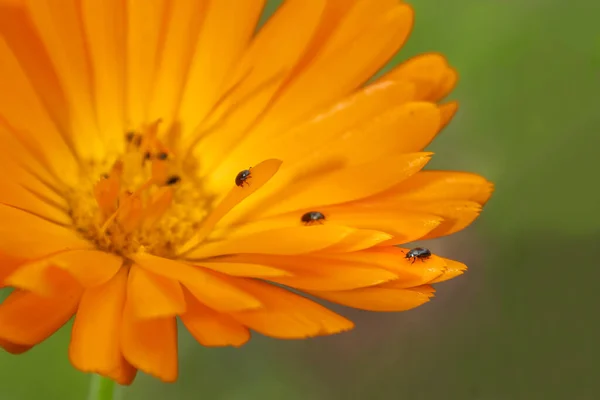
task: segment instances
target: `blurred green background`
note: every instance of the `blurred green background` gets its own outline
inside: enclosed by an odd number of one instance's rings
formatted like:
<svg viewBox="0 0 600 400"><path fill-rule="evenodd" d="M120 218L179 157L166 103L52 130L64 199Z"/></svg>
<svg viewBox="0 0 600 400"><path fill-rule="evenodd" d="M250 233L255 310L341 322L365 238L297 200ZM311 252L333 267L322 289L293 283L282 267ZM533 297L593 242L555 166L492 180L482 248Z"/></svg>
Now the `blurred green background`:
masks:
<svg viewBox="0 0 600 400"><path fill-rule="evenodd" d="M430 164L432 168L467 170L483 174L496 183L496 193L477 222L466 231L427 245L436 252L465 262L471 269L462 278L437 286L437 297L429 304L406 313L368 313L345 309L341 311L358 322L355 331L332 337L301 341L276 341L257 336L242 349L208 349L200 347L184 332L180 349L181 374L178 383L169 386L143 375L121 393L123 399L317 399L452 399L471 400L536 399L600 399L600 345L597 284L600 278L600 196L597 151L600 147L600 30L600 3L589 0L453 0L411 0L417 12L417 24L407 47L393 60L394 64L423 51L443 51L461 74L461 82L452 97L461 101L461 109L455 120L430 149L439 153ZM67 359L68 329L26 354L16 357L0 352L0 400L50 399L85 399L89 377L72 369ZM279 2L271 1L265 15L271 13Z"/></svg>

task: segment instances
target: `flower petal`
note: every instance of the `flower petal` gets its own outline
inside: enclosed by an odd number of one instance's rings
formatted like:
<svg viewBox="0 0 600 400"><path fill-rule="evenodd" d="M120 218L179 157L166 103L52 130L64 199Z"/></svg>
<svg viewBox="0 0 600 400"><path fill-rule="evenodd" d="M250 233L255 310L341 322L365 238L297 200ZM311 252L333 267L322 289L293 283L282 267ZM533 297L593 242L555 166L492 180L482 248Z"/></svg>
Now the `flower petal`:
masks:
<svg viewBox="0 0 600 400"><path fill-rule="evenodd" d="M33 215L6 205L0 204L0 220L3 222L0 226L0 252L10 256L21 257L27 257L31 259L43 257L56 252L75 249L91 249L93 246L88 242L79 238L75 232L37 217Z"/></svg>
<svg viewBox="0 0 600 400"><path fill-rule="evenodd" d="M227 238L221 241L203 244L196 249L185 255L187 259L194 260L222 255L240 253L293 254L299 254L312 252L320 250L339 242L356 230L341 226L332 226L321 225L308 227L302 226L277 229L259 232L236 238Z"/></svg>
<svg viewBox="0 0 600 400"><path fill-rule="evenodd" d="M237 154L231 158L232 162L223 164L217 173L222 174L216 176L232 176L240 165L253 165L259 160L285 155L284 168L302 161L313 154L317 145L321 150L325 149L325 144L338 139L342 133L354 128L359 124L371 120L392 105L400 105L412 99L414 88L412 84L405 82L394 82L387 81L370 85L348 96L342 101L336 100L333 104L316 112L304 122L283 131L268 141L268 146L264 144L265 140L249 138L247 146L252 148L252 151L240 151L232 150ZM220 184L219 180L215 178L215 185Z"/></svg>
<svg viewBox="0 0 600 400"><path fill-rule="evenodd" d="M448 125L458 110L458 102L454 101L441 105L439 108L441 116L440 131Z"/></svg>
<svg viewBox="0 0 600 400"><path fill-rule="evenodd" d="M233 276L262 278L290 276L292 274L287 271L272 267L263 265L259 265L247 263L221 262L219 257L212 262L203 261L198 263L198 266L204 267L220 273Z"/></svg>
<svg viewBox="0 0 600 400"><path fill-rule="evenodd" d="M359 309L371 311L405 311L419 306L429 301L433 294L429 286L406 289L390 287L384 284L380 286L364 288L349 291L327 292L309 292L312 294L323 299L336 303Z"/></svg>
<svg viewBox="0 0 600 400"><path fill-rule="evenodd" d="M201 28L183 94L180 113L180 118L184 123L184 135L191 133L206 115L222 94L223 88L227 77L233 74L235 67L240 64L243 51L247 48L254 31L264 4L264 0L240 2L235 0L212 0L207 2L204 21Z"/></svg>
<svg viewBox="0 0 600 400"><path fill-rule="evenodd" d="M161 318L179 315L185 312L186 308L186 304L181 286L178 281L148 272L141 267L133 265L130 269L127 289L131 310L134 317L140 319L150 319Z"/></svg>
<svg viewBox="0 0 600 400"><path fill-rule="evenodd" d="M262 204L264 211L258 211L253 215L274 215L300 209L304 209L348 202L371 196L384 191L404 180L423 168L430 158L431 153L412 153L392 156L360 165L354 165L350 167L341 167L331 163L310 171L305 171L302 177L298 176L297 181L293 182ZM269 185L264 185L266 190Z"/></svg>
<svg viewBox="0 0 600 400"><path fill-rule="evenodd" d="M400 64L381 78L381 80L392 80L409 81L415 84L416 88L415 93L415 99L437 101L438 97L436 94L445 92L441 87L446 88L446 80L450 70L447 61L443 55L436 53L424 53L416 56Z"/></svg>
<svg viewBox="0 0 600 400"><path fill-rule="evenodd" d="M121 337L121 350L126 360L136 368L161 380L168 383L176 381L178 373L177 350L177 326L175 317L171 317L139 320L134 314L128 296L122 316Z"/></svg>
<svg viewBox="0 0 600 400"><path fill-rule="evenodd" d="M138 0L127 0L127 22L126 27L127 31L126 54L126 71L127 119L132 127L139 127L148 122L148 115L149 99L152 93L155 76L162 55L161 51L164 39L164 26L163 21L169 10L169 3L174 3L167 0L153 0L140 7Z"/></svg>
<svg viewBox="0 0 600 400"><path fill-rule="evenodd" d="M393 236L387 233L374 230L362 229L358 229L339 242L321 251L321 253L326 253L331 252L335 253L340 252L351 252L358 251L376 246L391 240Z"/></svg>
<svg viewBox="0 0 600 400"><path fill-rule="evenodd" d="M453 68L448 68L445 72L443 77L438 86L430 96L430 100L438 102L447 96L453 90L456 85L458 81L458 75L457 71Z"/></svg>
<svg viewBox="0 0 600 400"><path fill-rule="evenodd" d="M105 148L101 140L102 136L98 128L94 106L93 90L93 82L94 76L90 63L89 55L80 12L80 2L76 0L63 0L60 7L55 7L52 0L28 0L28 7L31 18L50 57L58 80L64 93L66 103L69 105L69 122L71 126L71 132L77 132L69 136L79 155L87 159L103 157Z"/></svg>
<svg viewBox="0 0 600 400"><path fill-rule="evenodd" d="M400 200L411 200L418 201L444 199L451 200L467 200L477 202L484 205L491 195L494 185L479 175L467 172L445 171L422 171L407 180L400 186L391 193L387 194L393 201Z"/></svg>
<svg viewBox="0 0 600 400"><path fill-rule="evenodd" d="M151 82L153 90L147 100L148 104L148 113L146 122L162 119L168 127L178 114L178 110L196 46L198 36L206 20L208 1L169 1L161 22L160 40L156 58L157 65Z"/></svg>
<svg viewBox="0 0 600 400"><path fill-rule="evenodd" d="M53 284L60 288L53 297L42 297L34 293L21 290L15 290L0 305L0 338L6 341L21 345L32 346L44 341L69 320L76 311L82 292L80 286L71 278L65 274L53 276Z"/></svg>
<svg viewBox="0 0 600 400"><path fill-rule="evenodd" d="M122 268L112 279L102 285L86 290L81 299L72 329L69 351L69 358L72 364L78 369L85 372L92 372L107 376L122 385L129 385L136 376L136 371L124 358L121 352L120 337L123 310L125 302L127 278L128 273L126 268Z"/></svg>
<svg viewBox="0 0 600 400"><path fill-rule="evenodd" d="M204 346L211 347L215 347L230 346L239 347L246 343L250 338L250 332L245 326L236 321L231 317L225 314L219 313L201 304L195 297L185 290L185 300L187 304L187 310L181 317L182 322L197 341Z"/></svg>
<svg viewBox="0 0 600 400"><path fill-rule="evenodd" d="M216 310L225 312L234 310L249 309L256 308L261 306L260 302L253 296L240 289L223 276L199 267L190 265L172 260L158 257L147 254L140 253L135 255L133 258L138 265L150 272L179 282L189 290L199 301Z"/></svg>
<svg viewBox="0 0 600 400"><path fill-rule="evenodd" d="M284 339L295 339L339 333L353 328L354 324L350 321L319 305L312 301L283 289L261 282L250 280L245 280L238 283L242 289L258 297L263 305L260 309L233 313L231 314L234 319L254 330L268 336Z"/></svg>
<svg viewBox="0 0 600 400"><path fill-rule="evenodd" d="M375 72L402 46L412 28L413 16L412 8L405 4L399 4L390 8L381 9L375 18L370 19L363 6L377 7L376 2L360 2L347 13L331 39L299 75L293 79L286 91L269 112L273 117L272 122L266 117L267 123L258 129L273 132L281 128L283 124L295 121L310 110L327 104L347 94L370 77Z"/></svg>
<svg viewBox="0 0 600 400"><path fill-rule="evenodd" d="M202 149L203 168L210 171L223 161L223 155L230 151L232 144L241 143L249 127L270 103L277 94L310 43L322 15L325 3L321 0L308 2L300 0L290 0L283 3L274 14L258 32L239 61L231 77L241 80L234 93L223 101L222 109L242 108L242 112L236 111L235 117L230 118L226 127L200 145ZM280 72L284 74L266 91L259 95L255 90ZM253 92L252 100L241 108L239 99ZM196 101L190 104L190 113L197 115ZM225 20L232 20L229 6ZM204 93L206 89L202 88L198 93ZM209 65L214 63L205 61L204 64ZM259 2L246 2L251 5ZM220 181L216 178L215 185ZM256 159L250 165L256 164ZM212 61L213 55L208 57Z"/></svg>
<svg viewBox="0 0 600 400"><path fill-rule="evenodd" d="M248 254L246 255L234 255L225 258L226 260L254 264L258 267L265 265L275 267L289 272L291 276L277 277L269 277L265 279L298 289L317 290L348 290L361 287L372 286L399 278L395 273L385 269L374 267L368 264L362 264L341 260L323 258L316 256L278 256L258 254Z"/></svg>
<svg viewBox="0 0 600 400"><path fill-rule="evenodd" d="M77 250L63 252L22 264L14 273L6 278L5 282L11 286L31 291L43 296L51 296L57 289L51 285L47 277L60 270L67 272L85 288L93 287L105 283L115 275L123 263L121 257L108 253L92 250Z"/></svg>
<svg viewBox="0 0 600 400"><path fill-rule="evenodd" d="M199 226L195 235L178 250L179 254L183 254L196 247L200 244L213 229L216 224L232 209L262 187L265 184L276 174L281 165L281 160L270 159L263 161L250 170L250 174L245 182L245 185L239 186L232 185L231 189Z"/></svg>
<svg viewBox="0 0 600 400"><path fill-rule="evenodd" d="M93 104L95 105L99 131L103 133L107 144L111 146L110 150L121 150L124 145L123 135L126 130L124 123L125 119L125 64L126 40L124 40L126 31L126 2L119 0L82 0L80 6L85 35L85 41L89 50L89 58L94 75L94 97Z"/></svg>
<svg viewBox="0 0 600 400"><path fill-rule="evenodd" d="M481 211L481 206L477 203L469 201L435 201L433 202L424 202L417 205L408 206L419 211L431 213L441 216L444 220L440 225L425 235L422 239L429 239L449 235L457 232L469 226L479 215Z"/></svg>
<svg viewBox="0 0 600 400"><path fill-rule="evenodd" d="M444 259L446 264L446 268L443 274L437 278L428 283L438 283L446 281L454 278L458 276L463 274L467 269L466 265L457 261L452 260L448 259Z"/></svg>
<svg viewBox="0 0 600 400"><path fill-rule="evenodd" d="M3 172L5 180L19 185L36 196L41 200L62 210L68 210L68 204L62 194L63 184L59 179L49 172L48 167L44 165L43 157L21 139L29 135L25 133L16 131L5 122L0 115L0 168Z"/></svg>
<svg viewBox="0 0 600 400"><path fill-rule="evenodd" d="M265 141L270 140L282 131L288 129L302 117L330 104L335 100L348 94L366 80L392 56L405 41L412 27L413 13L409 5L387 3L387 7L381 7L381 3L369 1L352 7L342 19L340 26L335 32L331 44L326 44L287 85L285 90L267 113L262 121L248 136L249 140L242 143L224 159L222 165L230 167L238 160L238 153L252 153L254 148L264 145ZM370 19L371 14L364 11L372 5L376 10L376 18ZM217 169L216 176L224 176Z"/></svg>
<svg viewBox="0 0 600 400"><path fill-rule="evenodd" d="M32 346L27 346L13 343L0 338L0 347L9 353L16 355L26 352L32 348Z"/></svg>
<svg viewBox="0 0 600 400"><path fill-rule="evenodd" d="M446 270L446 260L440 257L433 256L425 262L413 263L406 259L406 251L393 246L386 247L377 247L359 252L332 254L324 254L319 256L326 259L330 259L340 262L356 263L389 270L399 277L394 282L396 287L407 288L418 286L428 283L444 274Z"/></svg>
<svg viewBox="0 0 600 400"><path fill-rule="evenodd" d="M347 241L352 241L361 236L374 241L372 245L378 244L382 241L389 239L392 234L396 243L407 243L419 239L439 225L444 219L436 215L398 210L397 208L389 209L378 207L358 207L351 205L339 205L319 207L318 209L325 217L323 224L332 225L340 225L360 229L356 233L348 237ZM210 240L245 236L257 232L304 225L301 219L304 214L312 210L306 209L292 212L269 218L262 219L244 224L221 228L211 232ZM369 235L368 230L379 231L380 234ZM382 237L381 232L389 234L387 238ZM341 241L339 246L345 246Z"/></svg>
<svg viewBox="0 0 600 400"><path fill-rule="evenodd" d="M72 222L71 218L65 210L56 206L44 201L21 185L0 177L0 203L15 207L55 223L69 226Z"/></svg>
<svg viewBox="0 0 600 400"><path fill-rule="evenodd" d="M0 98L0 114L10 125L19 131L19 139L38 154L46 167L65 182L71 184L77 184L77 166L73 151L67 143L69 134L67 108L63 94L45 50L32 26L32 22L23 10L0 4L0 61L0 87L3 94ZM37 132L44 132L44 135L33 135Z"/></svg>

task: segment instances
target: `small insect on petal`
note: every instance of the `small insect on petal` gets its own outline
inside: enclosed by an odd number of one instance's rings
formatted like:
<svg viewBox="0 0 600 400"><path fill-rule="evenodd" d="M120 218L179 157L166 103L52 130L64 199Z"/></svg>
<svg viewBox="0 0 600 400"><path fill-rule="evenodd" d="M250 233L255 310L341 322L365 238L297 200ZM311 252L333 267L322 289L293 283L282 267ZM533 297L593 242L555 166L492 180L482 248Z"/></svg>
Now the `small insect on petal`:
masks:
<svg viewBox="0 0 600 400"><path fill-rule="evenodd" d="M176 184L180 182L181 180L180 176L174 175L168 178L165 183L166 185L171 186Z"/></svg>
<svg viewBox="0 0 600 400"><path fill-rule="evenodd" d="M311 225L318 222L318 223L322 223L324 222L326 218L321 212L315 211L311 211L306 213L301 217L301 222L302 222L306 225Z"/></svg>
<svg viewBox="0 0 600 400"><path fill-rule="evenodd" d="M419 259L423 262L429 258L430 258L432 254L430 250L426 248L424 248L417 247L408 251L405 256L406 259L412 259L412 264L418 259Z"/></svg>
<svg viewBox="0 0 600 400"><path fill-rule="evenodd" d="M242 171L238 173L235 179L235 182L236 186L241 187L245 186L244 185L244 184L248 184L250 183L246 181L250 178L251 178L251 173L250 169L248 169Z"/></svg>

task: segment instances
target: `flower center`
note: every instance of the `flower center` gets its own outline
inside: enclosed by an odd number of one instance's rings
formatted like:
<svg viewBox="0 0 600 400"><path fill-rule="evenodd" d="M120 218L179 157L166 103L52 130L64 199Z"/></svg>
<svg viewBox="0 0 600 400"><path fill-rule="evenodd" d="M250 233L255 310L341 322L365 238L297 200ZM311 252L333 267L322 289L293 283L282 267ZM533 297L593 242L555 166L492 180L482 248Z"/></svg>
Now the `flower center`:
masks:
<svg viewBox="0 0 600 400"><path fill-rule="evenodd" d="M93 241L99 248L125 256L141 250L163 257L173 257L176 249L192 237L209 211L214 199L203 190L202 181L197 177L195 160L181 160L156 137L158 122L141 132L130 132L125 135L126 147L122 154L109 157L101 162L88 162L83 165L80 184L70 190L67 196L71 209L71 213L76 229L89 240Z"/></svg>

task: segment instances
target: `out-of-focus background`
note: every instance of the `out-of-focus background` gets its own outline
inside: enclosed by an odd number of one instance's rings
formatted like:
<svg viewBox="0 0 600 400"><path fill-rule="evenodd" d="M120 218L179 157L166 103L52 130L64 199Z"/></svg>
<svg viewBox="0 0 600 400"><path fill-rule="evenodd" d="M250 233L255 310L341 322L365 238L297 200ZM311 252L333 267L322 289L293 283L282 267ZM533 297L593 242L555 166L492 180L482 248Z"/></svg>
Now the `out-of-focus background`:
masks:
<svg viewBox="0 0 600 400"><path fill-rule="evenodd" d="M180 380L170 386L141 375L132 387L122 390L122 399L215 399L232 400L323 399L566 400L600 399L599 289L600 273L600 167L598 155L600 143L600 3L590 0L453 0L412 0L417 16L416 27L406 48L393 60L394 64L423 51L442 51L457 68L463 78L452 97L461 101L461 112L431 148L436 153L430 168L466 170L483 174L496 183L496 193L475 225L458 234L426 245L437 253L465 262L471 269L463 277L437 286L437 298L422 307L403 313L372 313L342 310L358 324L352 332L332 337L301 341L278 341L257 336L242 349L206 349L198 345L184 332L180 349ZM16 357L0 352L0 400L85 399L89 377L72 369L67 359L68 329L26 354ZM280 1L270 1L266 16L276 8Z"/></svg>

